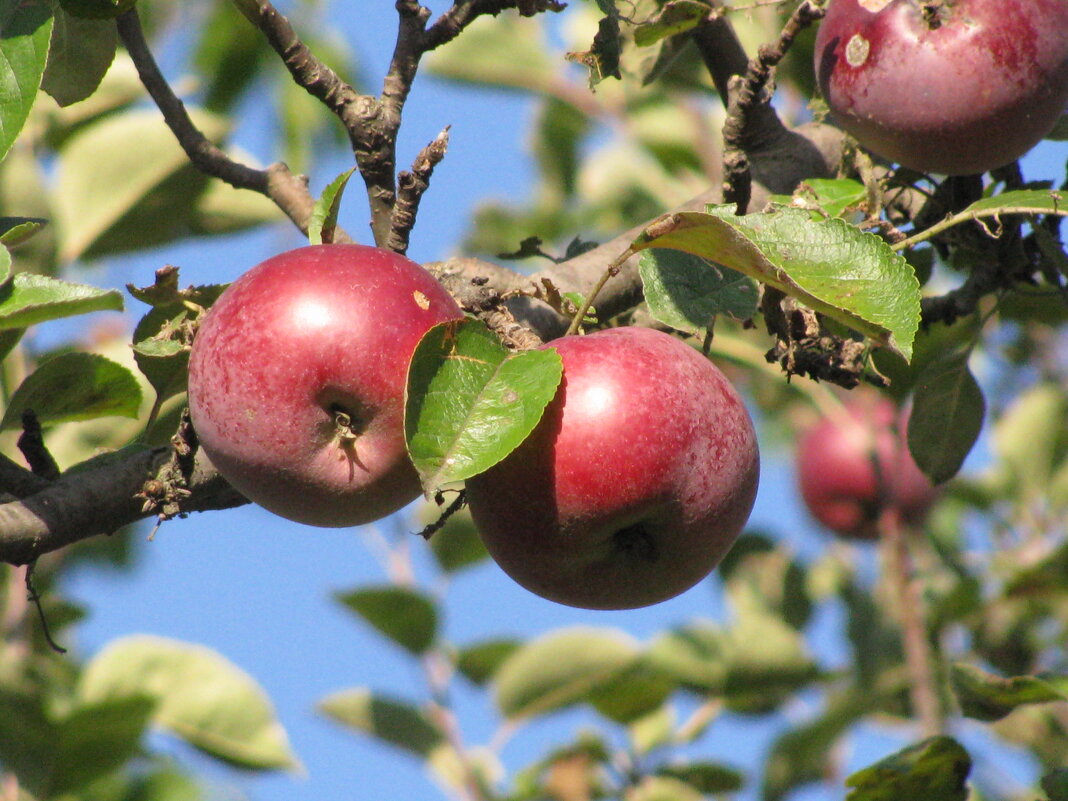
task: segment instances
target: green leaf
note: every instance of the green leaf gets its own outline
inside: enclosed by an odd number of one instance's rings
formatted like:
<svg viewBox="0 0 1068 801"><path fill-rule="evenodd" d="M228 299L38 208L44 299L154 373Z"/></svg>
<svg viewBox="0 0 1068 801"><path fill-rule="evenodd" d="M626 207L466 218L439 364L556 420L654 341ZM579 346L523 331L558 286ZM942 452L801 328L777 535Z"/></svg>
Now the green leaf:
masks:
<svg viewBox="0 0 1068 801"><path fill-rule="evenodd" d="M189 310L180 306L152 308L139 322L133 334L133 350L135 362L155 391L159 402L186 390L188 374L189 347L179 339L181 327L188 323Z"/></svg>
<svg viewBox="0 0 1068 801"><path fill-rule="evenodd" d="M960 214L971 214L979 212L983 217L1006 213L1043 214L1055 214L1068 217L1068 203L1060 192L1053 190L1013 190L981 199L966 207Z"/></svg>
<svg viewBox="0 0 1068 801"><path fill-rule="evenodd" d="M382 586L362 589L335 595L336 599L355 612L381 633L414 654L423 653L432 645L436 636L438 616L436 606L430 598L411 589L394 586Z"/></svg>
<svg viewBox="0 0 1068 801"><path fill-rule="evenodd" d="M808 179L801 184L793 195L806 205L811 204L819 208L829 217L838 217L851 208L856 208L867 200L867 190L861 182L850 179Z"/></svg>
<svg viewBox="0 0 1068 801"><path fill-rule="evenodd" d="M420 757L427 757L444 739L443 734L422 712L407 703L373 694L370 689L358 688L332 694L321 701L317 707L323 714L344 725L372 736L384 742L408 751Z"/></svg>
<svg viewBox="0 0 1068 801"><path fill-rule="evenodd" d="M56 796L80 790L94 780L120 767L138 752L140 741L155 707L154 701L149 698L133 696L78 705L58 723L52 744L54 766L49 787L49 796Z"/></svg>
<svg viewBox="0 0 1068 801"><path fill-rule="evenodd" d="M502 664L522 646L521 641L514 639L491 639L461 649L457 655L456 666L460 673L476 685L482 686L489 682L496 674Z"/></svg>
<svg viewBox="0 0 1068 801"><path fill-rule="evenodd" d="M634 43L640 47L648 46L668 37L690 30L709 17L713 10L711 4L698 0L667 0L654 16L636 26L634 30Z"/></svg>
<svg viewBox="0 0 1068 801"><path fill-rule="evenodd" d="M896 801L921 798L925 801L965 801L969 795L966 781L971 769L972 761L967 751L953 738L938 735L908 747L848 777L845 782L847 787L853 788L847 796L847 801Z"/></svg>
<svg viewBox="0 0 1068 801"><path fill-rule="evenodd" d="M695 788L704 795L738 792L744 785L744 776L739 771L716 763L700 762L693 762L680 765L666 765L657 770L658 775L676 778Z"/></svg>
<svg viewBox="0 0 1068 801"><path fill-rule="evenodd" d="M514 15L503 15L493 18L483 17L466 29L464 35L449 43L449 47L442 47L430 52L424 62L430 73L449 80L486 86L514 88L548 94L556 81L557 68L551 49L545 41L544 29L536 20L521 18Z"/></svg>
<svg viewBox="0 0 1068 801"><path fill-rule="evenodd" d="M639 655L637 647L617 630L574 627L551 632L526 644L510 656L499 669L494 680L494 692L497 708L509 719L535 716L584 701L592 691L605 685L631 666Z"/></svg>
<svg viewBox="0 0 1068 801"><path fill-rule="evenodd" d="M657 668L653 663L639 658L606 683L593 689L587 699L600 714L615 722L625 724L633 722L659 709L678 686L677 681L667 673Z"/></svg>
<svg viewBox="0 0 1068 801"><path fill-rule="evenodd" d="M636 754L643 756L654 750L672 743L678 722L676 712L672 704L665 704L657 709L629 723L627 728L629 739ZM688 727L691 731L702 727Z"/></svg>
<svg viewBox="0 0 1068 801"><path fill-rule="evenodd" d="M347 184L356 168L352 167L339 175L325 188L322 194L315 202L308 225L308 237L311 245L329 244L333 242L341 200Z"/></svg>
<svg viewBox="0 0 1068 801"><path fill-rule="evenodd" d="M141 388L133 374L126 367L100 355L81 352L72 352L59 355L43 363L23 381L13 394L0 422L0 431L20 428L23 411L32 409L42 425L53 425L58 423L85 420L108 416L137 417L142 399Z"/></svg>
<svg viewBox="0 0 1068 801"><path fill-rule="evenodd" d="M7 248L13 248L29 239L47 224L47 220L39 218L9 217L0 217L0 244Z"/></svg>
<svg viewBox="0 0 1068 801"><path fill-rule="evenodd" d="M12 262L10 252L4 244L0 243L0 287L6 284L11 277L11 270Z"/></svg>
<svg viewBox="0 0 1068 801"><path fill-rule="evenodd" d="M454 573L488 559L489 555L474 525L469 512L465 509L455 513L449 518L444 527L433 534L429 542L431 552L440 569L447 573ZM435 514L440 514L442 509L435 507L427 507L436 510Z"/></svg>
<svg viewBox="0 0 1068 801"><path fill-rule="evenodd" d="M50 4L45 0L0 0L0 159L4 158L26 121L40 85L46 62L53 20Z"/></svg>
<svg viewBox="0 0 1068 801"><path fill-rule="evenodd" d="M82 256L127 215L151 196L153 207L168 202L166 225L177 215L193 215L196 197L204 190L207 180L193 171L184 152L156 110L138 109L109 115L81 129L66 142L59 153L56 178L57 220L61 234L61 259L70 261ZM210 140L219 141L225 133L228 125L220 118L192 109L193 122ZM168 188L163 197L151 193L166 183ZM141 213L152 215L158 213L158 208L142 208ZM143 231L143 237L155 232Z"/></svg>
<svg viewBox="0 0 1068 801"><path fill-rule="evenodd" d="M113 20L81 18L68 14L57 3L47 62L41 86L62 108L88 98L98 87L113 62L118 41L117 28Z"/></svg>
<svg viewBox="0 0 1068 801"><path fill-rule="evenodd" d="M29 273L17 273L9 284L0 288L0 330L26 327L35 324L64 317L106 310L122 311L123 307L122 294L115 290L105 290L87 285L73 283Z"/></svg>
<svg viewBox="0 0 1068 801"><path fill-rule="evenodd" d="M205 647L147 635L136 635L114 641L89 662L80 679L78 696L86 702L98 702L144 696L156 700L153 722L209 755L228 763L251 770L294 768L297 764L289 746L285 732L277 720L269 700L253 679L217 653Z"/></svg>
<svg viewBox="0 0 1068 801"><path fill-rule="evenodd" d="M757 312L758 288L752 279L736 271L714 264L703 258L680 251L664 249L652 249L641 254L639 269L644 288L644 295L652 315L659 321L676 329L693 333L708 328L715 315L722 314L741 320L751 319Z"/></svg>
<svg viewBox="0 0 1068 801"><path fill-rule="evenodd" d="M987 722L998 721L1022 705L1067 700L1068 676L1020 676L1005 678L987 672L975 666L962 663L954 663L951 667L950 678L964 716Z"/></svg>
<svg viewBox="0 0 1068 801"><path fill-rule="evenodd" d="M909 358L920 319L920 286L911 266L884 241L873 234L863 232L839 219L813 220L809 212L784 207L773 212L738 216L732 213L733 205L710 206L707 213L685 212L668 215L648 226L630 245L635 251L650 248L674 248L714 261L777 288L811 307Z"/></svg>
<svg viewBox="0 0 1068 801"><path fill-rule="evenodd" d="M941 483L955 476L979 436L985 412L985 403L982 392L968 367L970 348L947 354L931 362L917 378L907 435L909 449L918 466L935 483Z"/></svg>
<svg viewBox="0 0 1068 801"><path fill-rule="evenodd" d="M1068 417L1068 393L1053 382L1040 383L1017 395L993 427L992 446L997 458L994 470L1002 476L1010 497L1015 497L1026 503L1032 498L1049 496L1051 480L1068 455L1068 431L1063 423Z"/></svg>
<svg viewBox="0 0 1068 801"><path fill-rule="evenodd" d="M17 328L9 329L0 330L0 361L6 358L19 342L25 332L25 329Z"/></svg>
<svg viewBox="0 0 1068 801"><path fill-rule="evenodd" d="M409 453L427 492L477 475L503 459L531 433L555 394L563 372L559 354L549 349L510 354L495 336L477 319L441 323L430 329L417 346L408 371L405 414L405 434Z"/></svg>

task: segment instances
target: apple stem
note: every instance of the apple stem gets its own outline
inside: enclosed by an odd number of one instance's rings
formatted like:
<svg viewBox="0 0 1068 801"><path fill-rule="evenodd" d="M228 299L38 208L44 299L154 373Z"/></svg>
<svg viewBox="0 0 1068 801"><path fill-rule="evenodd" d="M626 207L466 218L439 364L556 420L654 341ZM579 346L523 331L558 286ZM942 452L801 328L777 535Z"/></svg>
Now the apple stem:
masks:
<svg viewBox="0 0 1068 801"><path fill-rule="evenodd" d="M878 518L879 534L884 545L888 572L897 603L902 631L902 644L909 678L909 690L912 710L917 715L924 737L940 735L944 730L944 717L934 674L932 649L927 635L926 618L922 588L914 574L907 527L902 521L898 509L892 504L888 504Z"/></svg>
<svg viewBox="0 0 1068 801"><path fill-rule="evenodd" d="M595 299L610 278L618 274L624 262L636 252L629 246L623 253L610 263L590 292L585 298L566 331L565 336L573 335L579 333L583 321L593 305Z"/></svg>

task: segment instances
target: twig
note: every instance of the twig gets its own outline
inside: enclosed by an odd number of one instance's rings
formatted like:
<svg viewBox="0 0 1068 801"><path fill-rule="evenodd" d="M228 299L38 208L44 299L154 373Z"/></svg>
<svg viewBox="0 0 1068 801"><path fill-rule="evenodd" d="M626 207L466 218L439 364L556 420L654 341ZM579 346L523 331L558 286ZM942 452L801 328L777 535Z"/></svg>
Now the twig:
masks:
<svg viewBox="0 0 1068 801"><path fill-rule="evenodd" d="M424 539L428 540L445 526L450 518L462 508L466 501L466 491L462 489L457 492L456 496L450 503L441 513L438 518L425 526L417 535ZM439 493L438 503L443 502Z"/></svg>
<svg viewBox="0 0 1068 801"><path fill-rule="evenodd" d="M23 430L17 441L17 446L29 465L32 473L50 482L55 480L60 474L59 468L44 442L40 423L33 409L24 409L21 419Z"/></svg>
<svg viewBox="0 0 1068 801"><path fill-rule="evenodd" d="M428 187L430 178L436 165L444 158L448 145L450 127L446 127L435 139L420 151L413 164L411 171L403 171L398 176L398 195L392 214L390 233L386 248L402 254L407 252L410 234L414 225L421 197Z"/></svg>
<svg viewBox="0 0 1068 801"><path fill-rule="evenodd" d="M878 524L881 539L884 544L889 578L895 594L902 627L902 643L909 677L909 692L914 713L918 715L924 738L943 733L944 721L932 664L932 654L927 634L922 590L914 575L909 545L907 528L901 521L899 512L893 504L887 504L879 517Z"/></svg>
<svg viewBox="0 0 1068 801"><path fill-rule="evenodd" d="M221 179L236 188L256 191L268 197L304 232L314 204L304 177L294 176L283 163L276 163L264 170L255 169L231 159L194 125L183 103L175 94L163 76L147 44L136 9L132 9L117 18L118 33L135 65L142 83L162 113L164 119L193 165L204 174Z"/></svg>
<svg viewBox="0 0 1068 801"><path fill-rule="evenodd" d="M24 582L29 602L33 604L37 611L43 636L48 646L57 653L63 654L68 651L56 643L52 637L47 619L42 606L41 597L34 585L33 578L36 560L28 564L24 576Z"/></svg>
<svg viewBox="0 0 1068 801"><path fill-rule="evenodd" d="M724 202L737 204L737 214L744 214L750 205L752 179L747 152L759 143L753 140L761 128L768 128L768 115L771 110L768 90L776 67L785 55L798 33L825 14L824 10L812 4L811 0L803 0L785 25L777 42L760 47L757 57L749 61L744 77L736 77L728 81L728 114L723 127L724 145ZM779 129L783 127L775 116Z"/></svg>

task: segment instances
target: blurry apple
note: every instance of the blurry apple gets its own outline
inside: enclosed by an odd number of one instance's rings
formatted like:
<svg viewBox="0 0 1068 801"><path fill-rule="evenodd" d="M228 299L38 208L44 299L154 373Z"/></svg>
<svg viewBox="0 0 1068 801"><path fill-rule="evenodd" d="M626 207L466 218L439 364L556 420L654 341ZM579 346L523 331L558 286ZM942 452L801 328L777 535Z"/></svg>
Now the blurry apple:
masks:
<svg viewBox="0 0 1068 801"><path fill-rule="evenodd" d="M890 160L918 170L949 174L981 173L1015 161L1049 133L1068 102L1068 3L1063 0L831 0L818 32L815 47L815 66L820 88L835 121L865 147Z"/></svg>
<svg viewBox="0 0 1068 801"><path fill-rule="evenodd" d="M538 595L567 605L597 609L633 608L657 603L683 592L708 575L732 545L749 516L758 484L758 450L751 419L732 385L710 361L674 337L650 329L630 327L559 339L551 343L563 360L562 385L533 434L500 463L466 482L470 512L491 556L516 581Z"/></svg>
<svg viewBox="0 0 1068 801"><path fill-rule="evenodd" d="M876 395L870 398L854 399L836 415L823 417L801 437L797 451L797 475L802 498L813 517L831 531L848 538L878 539L877 521L884 510L895 506L903 522L914 524L921 523L937 496L937 490L920 470L909 452L905 436L907 417L888 399Z"/></svg>
<svg viewBox="0 0 1068 801"><path fill-rule="evenodd" d="M403 434L403 397L409 360L422 335L436 323L463 316L453 298L419 265L392 252L364 246L339 244L304 247L272 257L245 273L226 290L207 313L194 340L189 367L189 406L200 444L220 473L249 499L286 518L319 526L347 526L369 522L395 511L418 496L421 485L407 456Z"/></svg>

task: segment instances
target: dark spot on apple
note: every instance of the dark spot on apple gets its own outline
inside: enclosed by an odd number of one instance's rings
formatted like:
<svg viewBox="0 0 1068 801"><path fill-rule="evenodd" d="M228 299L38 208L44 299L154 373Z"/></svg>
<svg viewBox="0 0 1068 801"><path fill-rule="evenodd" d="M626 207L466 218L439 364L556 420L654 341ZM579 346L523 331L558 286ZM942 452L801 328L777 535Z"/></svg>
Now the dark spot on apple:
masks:
<svg viewBox="0 0 1068 801"><path fill-rule="evenodd" d="M654 538L641 522L618 530L612 536L612 542L615 551L624 553L635 557L643 561L654 562L658 560L660 555Z"/></svg>

